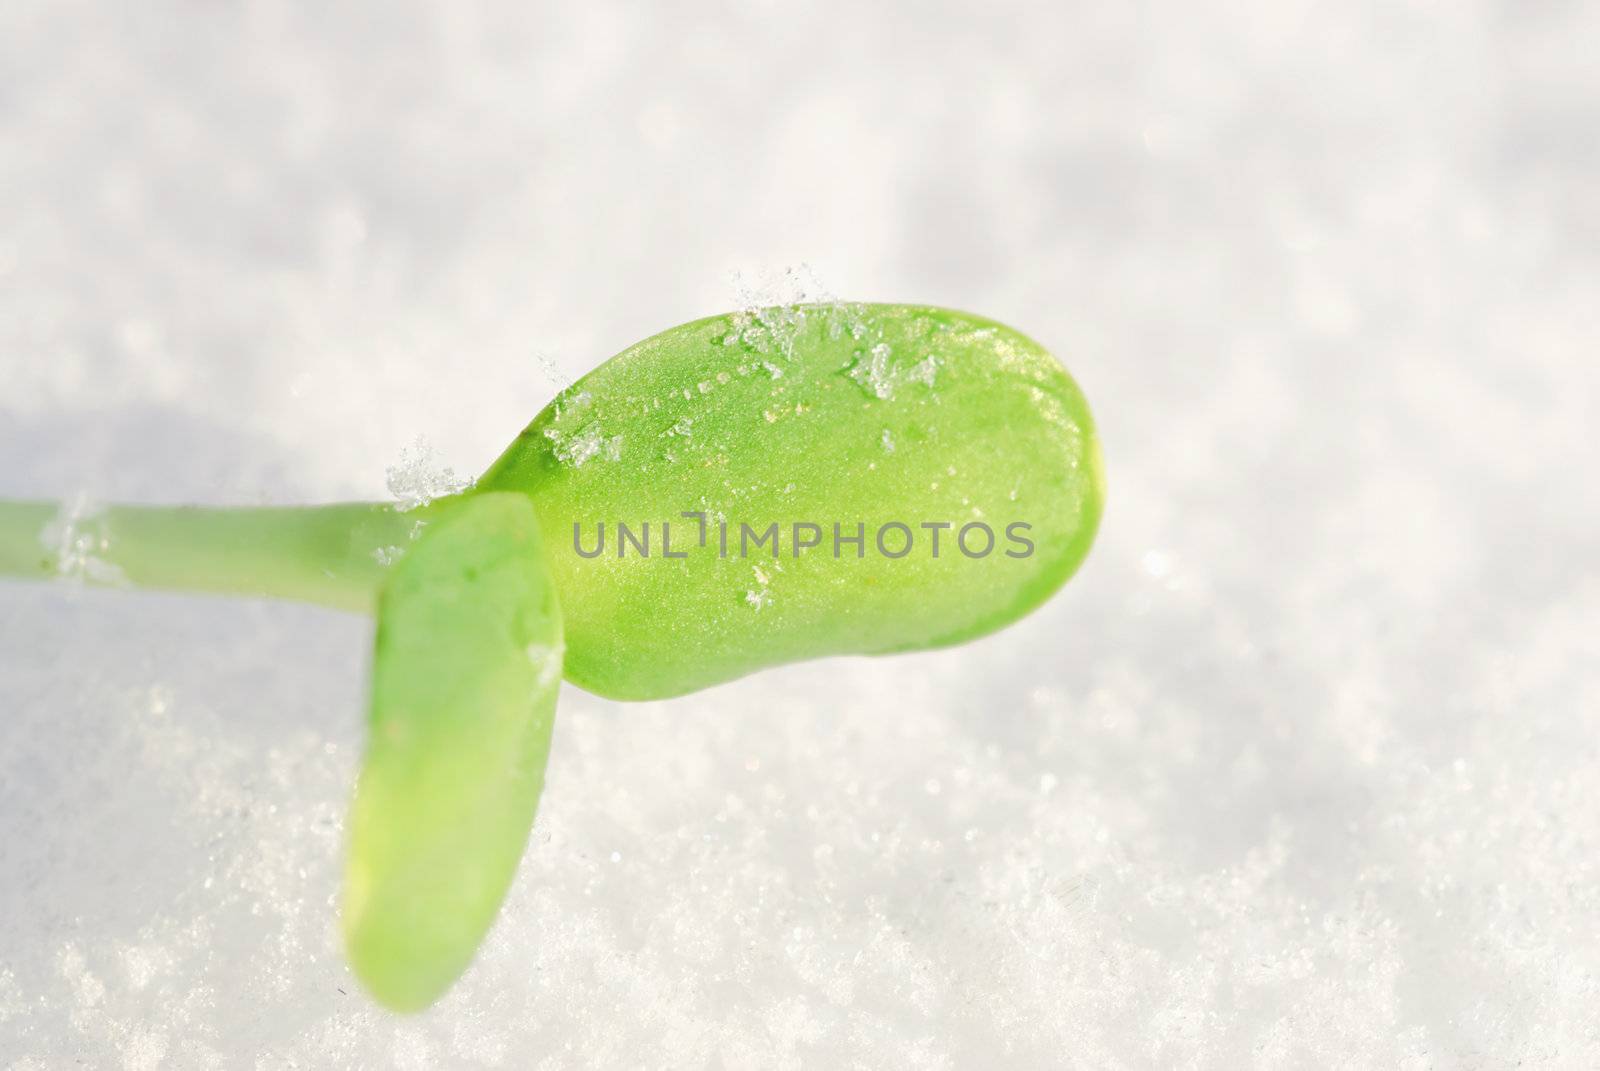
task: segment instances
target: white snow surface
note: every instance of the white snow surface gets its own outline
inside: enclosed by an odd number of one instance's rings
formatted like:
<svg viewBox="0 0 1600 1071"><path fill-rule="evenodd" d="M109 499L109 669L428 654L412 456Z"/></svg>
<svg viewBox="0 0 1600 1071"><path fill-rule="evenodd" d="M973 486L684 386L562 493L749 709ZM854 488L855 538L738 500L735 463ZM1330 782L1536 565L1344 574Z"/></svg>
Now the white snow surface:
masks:
<svg viewBox="0 0 1600 1071"><path fill-rule="evenodd" d="M728 276L806 263L835 295L966 307L1016 326L1058 352L1089 395L1105 443L1110 500L1099 542L1081 574L1044 609L999 635L947 652L789 667L671 702L620 705L565 688L535 837L502 917L475 966L439 1005L414 1019L378 1011L344 965L335 924L343 817L361 744L369 622L293 605L0 582L0 1068L1117 1067L1600 1067L1600 455L1600 4L1567 2L866 5L383 2L322 5L14 0L0 7L0 496L229 504L386 498L385 474L420 433L459 474L480 472L562 384L638 338L739 302Z"/></svg>

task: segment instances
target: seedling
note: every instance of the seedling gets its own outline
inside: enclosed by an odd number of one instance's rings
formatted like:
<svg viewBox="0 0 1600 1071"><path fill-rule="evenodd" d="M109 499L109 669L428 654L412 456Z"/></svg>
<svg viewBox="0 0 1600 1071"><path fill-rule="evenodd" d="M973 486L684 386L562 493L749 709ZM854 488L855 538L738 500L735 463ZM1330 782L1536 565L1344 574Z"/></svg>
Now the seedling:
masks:
<svg viewBox="0 0 1600 1071"><path fill-rule="evenodd" d="M92 512L39 503L0 503L0 575L287 598L377 614L368 746L351 813L342 923L352 967L380 1002L402 1012L428 1007L464 972L498 911L528 838L544 776L560 679L619 700L673 697L781 663L840 654L878 654L952 645L995 630L1031 611L1065 582L1087 553L1103 509L1099 444L1083 397L1063 368L1037 344L1003 325L951 310L917 306L828 304L775 307L702 319L646 339L592 371L543 410L472 488L413 507L368 503L302 508L218 509L115 506Z"/></svg>

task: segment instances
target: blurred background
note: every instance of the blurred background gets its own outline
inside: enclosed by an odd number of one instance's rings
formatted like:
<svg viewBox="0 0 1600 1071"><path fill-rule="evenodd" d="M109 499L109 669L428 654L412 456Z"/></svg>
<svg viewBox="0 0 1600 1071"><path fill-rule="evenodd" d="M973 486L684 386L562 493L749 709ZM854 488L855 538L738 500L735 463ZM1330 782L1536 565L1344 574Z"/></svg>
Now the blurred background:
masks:
<svg viewBox="0 0 1600 1071"><path fill-rule="evenodd" d="M1475 1067L1600 1065L1600 463L1593 423L1600 385L1600 6L1574 1L975 5L61 2L13 0L0 9L0 496L251 504L385 497L385 473L420 436L457 473L480 472L563 383L655 330L735 305L742 286L784 300L784 268L802 265L841 298L956 305L1011 323L1057 352L1087 392L1105 439L1110 501L1099 543L1079 577L1041 611L1000 635L944 653L790 667L671 702L622 706L566 689L535 839L500 924L464 983L424 1017L380 1014L352 981L335 940L341 824L359 751L369 623L301 606L0 585L0 1067L717 1067Z"/></svg>

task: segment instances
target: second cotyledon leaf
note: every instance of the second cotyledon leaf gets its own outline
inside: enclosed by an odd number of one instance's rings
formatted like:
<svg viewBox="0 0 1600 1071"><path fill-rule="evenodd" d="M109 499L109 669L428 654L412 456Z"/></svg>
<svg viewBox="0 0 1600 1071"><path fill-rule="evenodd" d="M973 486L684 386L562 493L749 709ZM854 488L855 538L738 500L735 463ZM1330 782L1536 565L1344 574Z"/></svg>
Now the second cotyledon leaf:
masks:
<svg viewBox="0 0 1600 1071"><path fill-rule="evenodd" d="M495 917L526 845L543 782L562 667L562 624L532 505L523 494L473 495L430 523L397 565L380 595L372 681L369 742L350 821L343 924L351 965L371 992L394 1011L418 1011L436 1000L466 968Z"/></svg>

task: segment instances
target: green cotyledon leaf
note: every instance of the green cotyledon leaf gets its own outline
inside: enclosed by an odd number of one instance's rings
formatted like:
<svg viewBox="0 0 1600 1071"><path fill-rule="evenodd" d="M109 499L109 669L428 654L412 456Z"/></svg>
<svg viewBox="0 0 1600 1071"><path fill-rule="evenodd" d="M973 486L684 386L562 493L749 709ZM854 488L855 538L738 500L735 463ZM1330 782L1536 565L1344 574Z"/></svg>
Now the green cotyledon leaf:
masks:
<svg viewBox="0 0 1600 1071"><path fill-rule="evenodd" d="M633 345L580 380L540 414L477 484L480 492L519 490L533 497L565 617L567 678L603 696L641 700L685 693L776 664L834 654L895 652L957 643L1000 628L1036 607L1065 582L1088 553L1101 514L1104 491L1099 444L1084 397L1062 366L1038 344L1002 324L953 310L921 306L833 304L764 309L697 320ZM776 523L777 539L750 545Z"/></svg>
<svg viewBox="0 0 1600 1071"><path fill-rule="evenodd" d="M413 1011L430 1005L464 971L493 921L525 847L542 787L562 666L562 624L532 505L524 494L474 495L435 515L393 569L378 601L368 746L350 819L342 927L352 968L378 1000L394 1010Z"/></svg>
<svg viewBox="0 0 1600 1071"><path fill-rule="evenodd" d="M396 1011L426 1008L465 970L497 914L529 835L544 777L561 674L599 694L635 700L685 693L779 663L843 653L879 654L958 643L1006 625L1044 601L1079 567L1095 535L1105 498L1100 449L1084 397L1059 363L1035 342L998 323L937 307L835 304L760 309L695 321L636 344L590 373L539 415L472 490L407 510L363 502L312 508L221 509L0 503L0 574L296 598L377 613L369 741L351 815L342 925L352 966L376 998Z"/></svg>

